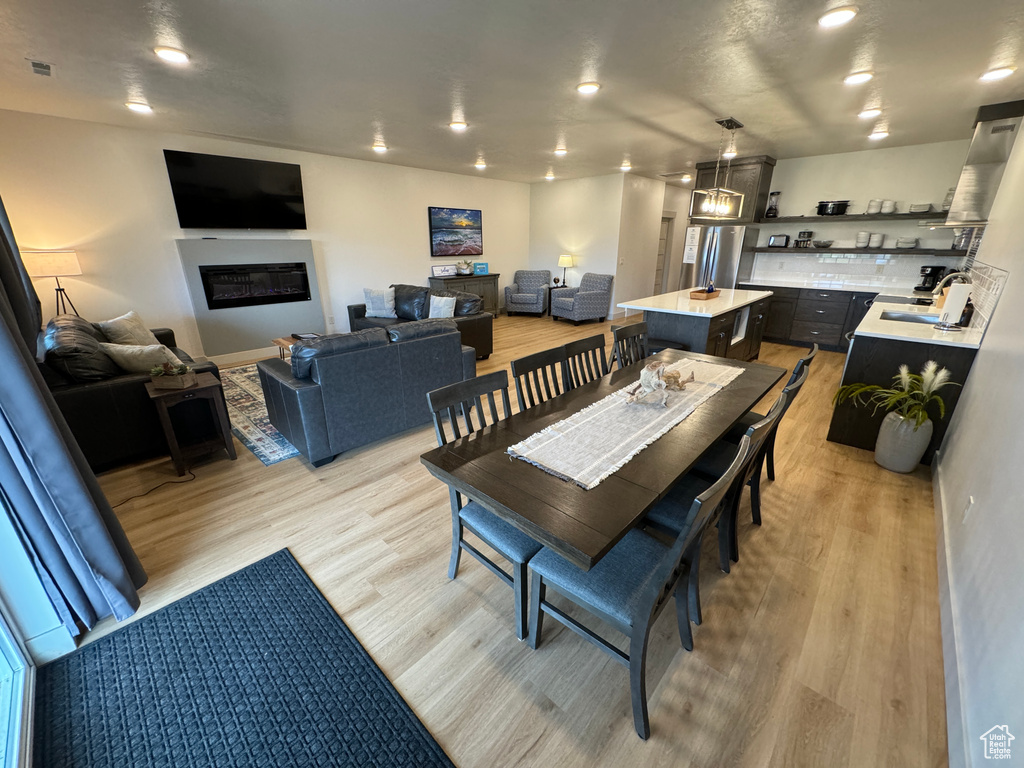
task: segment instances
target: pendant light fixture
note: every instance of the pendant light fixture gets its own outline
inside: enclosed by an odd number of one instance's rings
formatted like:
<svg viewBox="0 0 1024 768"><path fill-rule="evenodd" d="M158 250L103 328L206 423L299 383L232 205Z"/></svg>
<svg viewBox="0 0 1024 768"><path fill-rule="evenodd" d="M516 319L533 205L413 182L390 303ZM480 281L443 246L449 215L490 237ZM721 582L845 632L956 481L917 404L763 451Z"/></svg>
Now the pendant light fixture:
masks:
<svg viewBox="0 0 1024 768"><path fill-rule="evenodd" d="M726 130L731 133L730 147L735 147L735 131L744 125L731 117L715 121L722 127L719 148L715 166L715 181L711 188L694 190L691 196L690 218L718 220L735 220L741 217L744 194L719 185L720 164L724 154ZM727 159L727 166L723 183L728 183L728 178L732 154Z"/></svg>

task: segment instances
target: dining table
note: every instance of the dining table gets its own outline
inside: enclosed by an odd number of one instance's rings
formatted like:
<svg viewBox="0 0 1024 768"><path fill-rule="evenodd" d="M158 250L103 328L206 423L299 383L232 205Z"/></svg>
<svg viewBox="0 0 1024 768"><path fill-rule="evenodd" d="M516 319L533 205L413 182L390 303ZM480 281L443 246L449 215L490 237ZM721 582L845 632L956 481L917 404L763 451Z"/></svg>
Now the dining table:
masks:
<svg viewBox="0 0 1024 768"><path fill-rule="evenodd" d="M432 475L582 569L589 570L661 500L711 446L720 439L788 373L785 369L756 362L745 362L667 348L646 359L606 375L423 454L420 461ZM738 367L741 374L595 487L589 490L506 453L509 447L607 397L611 393L637 382L644 366L653 361L671 364L686 359Z"/></svg>

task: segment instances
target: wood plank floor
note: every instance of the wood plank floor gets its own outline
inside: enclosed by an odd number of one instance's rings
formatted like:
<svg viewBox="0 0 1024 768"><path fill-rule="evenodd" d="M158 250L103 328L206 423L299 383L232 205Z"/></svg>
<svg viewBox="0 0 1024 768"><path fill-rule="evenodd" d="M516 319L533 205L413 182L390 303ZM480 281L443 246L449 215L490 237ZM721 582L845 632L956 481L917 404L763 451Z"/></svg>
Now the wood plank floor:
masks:
<svg viewBox="0 0 1024 768"><path fill-rule="evenodd" d="M213 460L196 467L196 481L166 486L117 508L118 514L151 579L142 592L142 616L281 548L287 546L457 765L469 766L939 766L947 762L932 493L927 469L902 477L875 466L870 453L826 442L831 396L839 382L843 356L820 352L803 392L780 427L777 448L778 481L763 483L763 527L752 526L746 497L740 516L740 561L727 576L718 570L713 536L703 562L704 625L695 628L695 652L681 651L671 606L660 618L651 639L648 675L652 736L644 743L633 732L626 670L554 622L547 622L542 646L534 652L513 636L511 591L468 556L456 581L447 580L450 522L447 492L417 461L435 442L429 425L348 453L316 471L299 458L265 467L239 443L237 461ZM513 316L495 321L495 354L478 366L481 373L507 366L514 357L608 330L609 323L574 326L541 318ZM99 479L112 504L176 477L169 458L106 473ZM765 344L761 360L789 368L804 352L801 348ZM107 621L90 638L118 628Z"/></svg>

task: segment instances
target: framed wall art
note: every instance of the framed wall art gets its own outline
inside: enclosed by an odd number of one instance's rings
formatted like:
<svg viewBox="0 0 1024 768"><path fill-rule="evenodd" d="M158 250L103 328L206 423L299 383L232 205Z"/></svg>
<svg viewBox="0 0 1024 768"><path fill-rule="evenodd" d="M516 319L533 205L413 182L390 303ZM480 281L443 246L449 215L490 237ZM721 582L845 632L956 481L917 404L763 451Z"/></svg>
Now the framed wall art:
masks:
<svg viewBox="0 0 1024 768"><path fill-rule="evenodd" d="M482 236L482 211L473 209L428 207L432 257L468 257L483 255Z"/></svg>

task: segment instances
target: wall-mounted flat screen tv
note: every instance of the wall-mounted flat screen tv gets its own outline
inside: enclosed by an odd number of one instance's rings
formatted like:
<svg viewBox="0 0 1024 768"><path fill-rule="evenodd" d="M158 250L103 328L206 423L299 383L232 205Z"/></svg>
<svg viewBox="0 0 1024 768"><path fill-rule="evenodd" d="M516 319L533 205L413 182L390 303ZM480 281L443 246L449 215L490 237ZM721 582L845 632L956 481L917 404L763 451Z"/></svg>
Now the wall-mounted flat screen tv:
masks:
<svg viewBox="0 0 1024 768"><path fill-rule="evenodd" d="M304 230L306 225L300 165L170 150L163 150L179 224L182 228Z"/></svg>

